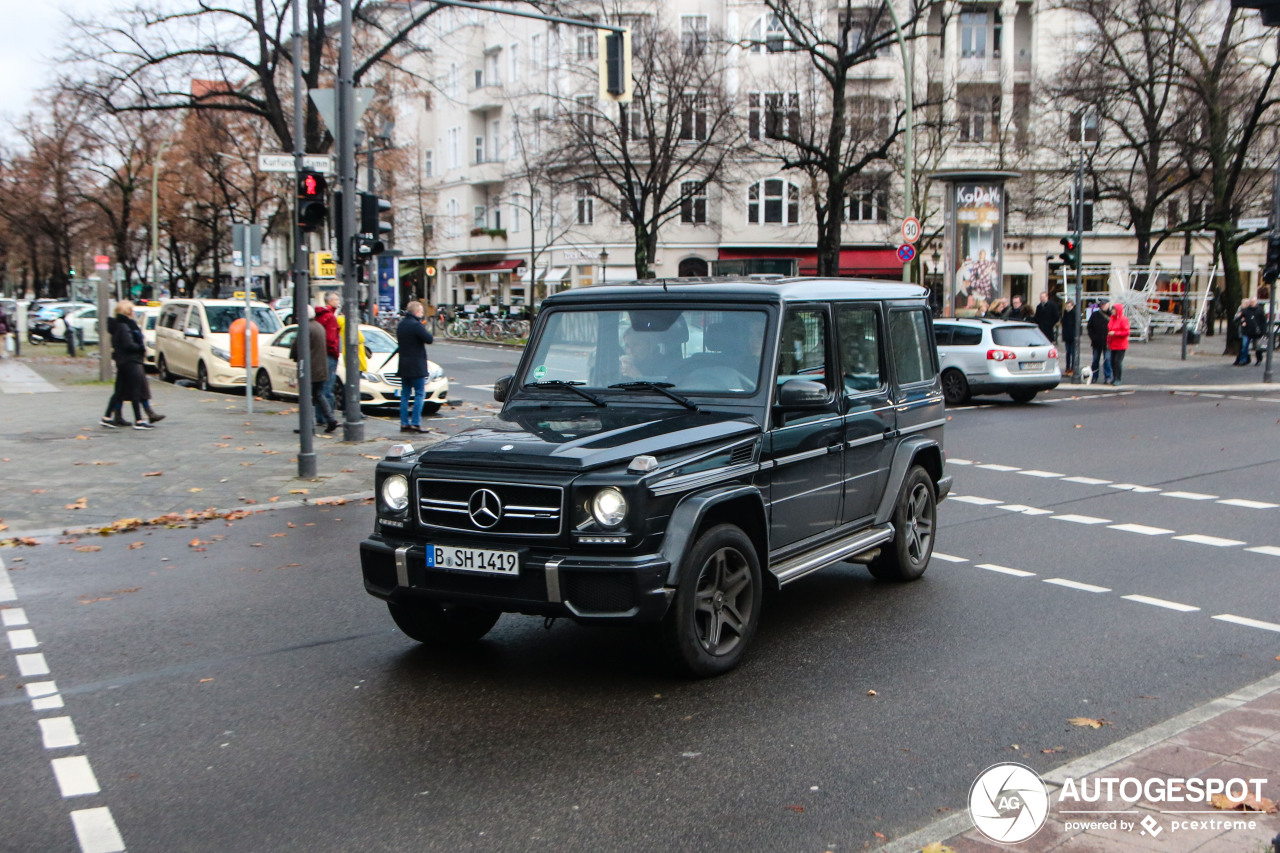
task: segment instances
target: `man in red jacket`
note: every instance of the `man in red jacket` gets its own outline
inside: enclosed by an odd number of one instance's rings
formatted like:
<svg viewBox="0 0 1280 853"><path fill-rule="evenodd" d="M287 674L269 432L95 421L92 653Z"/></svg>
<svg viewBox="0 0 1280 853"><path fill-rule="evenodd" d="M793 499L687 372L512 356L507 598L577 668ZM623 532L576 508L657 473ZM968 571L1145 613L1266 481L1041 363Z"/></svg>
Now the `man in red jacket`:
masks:
<svg viewBox="0 0 1280 853"><path fill-rule="evenodd" d="M322 393L328 403L330 412L337 410L334 392L338 360L341 350L340 334L336 316L341 302L340 295L332 290L324 293L323 306L315 310L315 320L325 329L325 347L327 358L328 373L322 388ZM316 409L316 424L323 424L320 411Z"/></svg>

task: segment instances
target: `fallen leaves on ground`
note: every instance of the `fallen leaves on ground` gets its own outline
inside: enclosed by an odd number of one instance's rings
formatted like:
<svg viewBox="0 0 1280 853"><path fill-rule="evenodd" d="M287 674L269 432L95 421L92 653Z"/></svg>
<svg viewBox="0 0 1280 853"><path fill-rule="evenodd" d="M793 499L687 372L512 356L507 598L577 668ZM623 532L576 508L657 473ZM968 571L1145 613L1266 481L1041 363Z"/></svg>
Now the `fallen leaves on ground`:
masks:
<svg viewBox="0 0 1280 853"><path fill-rule="evenodd" d="M1065 747L1061 746L1056 747L1041 749L1042 754L1052 754L1065 751Z"/></svg>
<svg viewBox="0 0 1280 853"><path fill-rule="evenodd" d="M74 550L78 552L83 552L85 553L102 551L101 546L93 545L82 545L76 547Z"/></svg>
<svg viewBox="0 0 1280 853"><path fill-rule="evenodd" d="M877 691L873 689L869 689L866 695L870 697L874 697L878 695Z"/></svg>
<svg viewBox="0 0 1280 853"><path fill-rule="evenodd" d="M270 534L271 537L276 538L287 537L288 533L286 532L276 533Z"/></svg>
<svg viewBox="0 0 1280 853"><path fill-rule="evenodd" d="M292 522L288 522L287 521L286 526L290 528L296 528L296 524Z"/></svg>
<svg viewBox="0 0 1280 853"><path fill-rule="evenodd" d="M33 547L39 545L39 540L32 537L14 537L0 540L0 547L25 546Z"/></svg>
<svg viewBox="0 0 1280 853"><path fill-rule="evenodd" d="M149 472L145 472L141 475L144 477L158 477L163 475L161 470L156 471Z"/></svg>
<svg viewBox="0 0 1280 853"><path fill-rule="evenodd" d="M2 519L0 519L0 531L2 531L8 529L8 525L3 523Z"/></svg>
<svg viewBox="0 0 1280 853"><path fill-rule="evenodd" d="M215 447L224 448L228 447L231 445L227 443L223 443L215 442L214 445Z"/></svg>
<svg viewBox="0 0 1280 853"><path fill-rule="evenodd" d="M203 678L199 680L199 683L206 683L213 682L215 678L209 677L211 678Z"/></svg>
<svg viewBox="0 0 1280 853"><path fill-rule="evenodd" d="M203 488L199 487L192 487L187 490L192 493L197 493L203 491Z"/></svg>
<svg viewBox="0 0 1280 853"><path fill-rule="evenodd" d="M292 489L288 492L291 494L302 494L304 495L309 494L310 489L303 488L298 489Z"/></svg>
<svg viewBox="0 0 1280 853"><path fill-rule="evenodd" d="M788 805L783 807L796 813L804 813L804 807L800 805Z"/></svg>
<svg viewBox="0 0 1280 853"><path fill-rule="evenodd" d="M354 473L356 469L348 468L339 469L341 473Z"/></svg>
<svg viewBox="0 0 1280 853"><path fill-rule="evenodd" d="M72 510L77 510L86 509L88 506L87 501L87 497L80 497L75 502L65 505L65 509Z"/></svg>
<svg viewBox="0 0 1280 853"><path fill-rule="evenodd" d="M940 842L934 842L922 848L921 853L955 853L954 849L947 846Z"/></svg>
<svg viewBox="0 0 1280 853"><path fill-rule="evenodd" d="M315 501L315 504L321 506L341 506L347 504L347 499L338 497L340 498L322 498Z"/></svg>
<svg viewBox="0 0 1280 853"><path fill-rule="evenodd" d="M1277 806L1275 802L1266 798L1260 798L1248 793L1243 799L1236 800L1229 797L1224 793L1214 794L1210 801L1215 809L1248 812L1258 812L1272 814L1277 813Z"/></svg>
<svg viewBox="0 0 1280 853"><path fill-rule="evenodd" d="M1074 717L1067 721L1069 724L1080 727L1086 727L1096 729L1106 726L1112 725L1112 723L1101 718L1097 719L1084 717Z"/></svg>
<svg viewBox="0 0 1280 853"><path fill-rule="evenodd" d="M137 541L130 543L126 549L133 550L139 549L145 547L145 543L141 541Z"/></svg>
<svg viewBox="0 0 1280 853"><path fill-rule="evenodd" d="M360 454L366 458L376 460L381 460L382 458L381 456L369 454Z"/></svg>
<svg viewBox="0 0 1280 853"><path fill-rule="evenodd" d="M82 440L86 441L89 440L89 436L85 435L77 435L73 438L76 440Z"/></svg>

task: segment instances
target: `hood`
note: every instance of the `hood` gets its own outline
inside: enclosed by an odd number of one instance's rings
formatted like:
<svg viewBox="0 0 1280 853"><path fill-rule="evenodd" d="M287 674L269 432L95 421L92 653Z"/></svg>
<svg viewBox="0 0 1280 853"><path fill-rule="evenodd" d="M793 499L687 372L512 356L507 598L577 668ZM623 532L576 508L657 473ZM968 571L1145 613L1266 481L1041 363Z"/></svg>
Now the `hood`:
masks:
<svg viewBox="0 0 1280 853"><path fill-rule="evenodd" d="M1124 305L1117 303L1112 307L1112 311L1115 316L1123 316L1124 312Z"/></svg>
<svg viewBox="0 0 1280 853"><path fill-rule="evenodd" d="M529 409L506 412L428 448L419 459L423 465L493 465L497 457L503 465L581 471L629 461L636 455L651 454L663 461L674 451L687 452L704 445L743 437L760 432L760 425L741 413L651 408L563 408L552 409Z"/></svg>

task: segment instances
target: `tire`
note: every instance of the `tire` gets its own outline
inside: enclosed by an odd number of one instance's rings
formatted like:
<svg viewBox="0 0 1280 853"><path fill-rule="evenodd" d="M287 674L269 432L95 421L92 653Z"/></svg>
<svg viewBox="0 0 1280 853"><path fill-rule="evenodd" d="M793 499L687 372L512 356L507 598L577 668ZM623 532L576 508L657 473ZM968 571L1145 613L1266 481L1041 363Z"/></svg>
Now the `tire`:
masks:
<svg viewBox="0 0 1280 853"><path fill-rule="evenodd" d="M1036 397L1037 391L1017 390L1008 392L1012 400L1017 403L1022 404L1028 403Z"/></svg>
<svg viewBox="0 0 1280 853"><path fill-rule="evenodd" d="M763 591L759 560L753 544L743 531L734 525L723 524L704 531L683 559L675 598L660 627L663 650L671 665L684 674L701 677L713 676L728 672L738 665L758 626Z"/></svg>
<svg viewBox="0 0 1280 853"><path fill-rule="evenodd" d="M971 396L969 384L962 371L953 368L943 372L941 378L942 388L945 400L948 405L959 405L968 401Z"/></svg>
<svg viewBox="0 0 1280 853"><path fill-rule="evenodd" d="M204 362L200 361L197 367L197 378L196 382L198 391L211 391L212 389L209 383L208 372Z"/></svg>
<svg viewBox="0 0 1280 853"><path fill-rule="evenodd" d="M398 628L410 638L424 644L438 646L457 646L475 643L490 631L501 615L500 611L466 605L434 602L417 602L410 604L388 602L388 609Z"/></svg>
<svg viewBox="0 0 1280 853"><path fill-rule="evenodd" d="M162 381L172 383L175 379L174 374L169 371L167 367L167 360L163 354L157 355L157 364L156 366L159 377Z"/></svg>
<svg viewBox="0 0 1280 853"><path fill-rule="evenodd" d="M265 400L274 400L275 396L272 387L270 377L265 369L259 369L255 377L254 390L255 395Z"/></svg>
<svg viewBox="0 0 1280 853"><path fill-rule="evenodd" d="M927 568L933 549L937 520L936 486L925 469L917 465L910 468L899 493L891 519L895 529L895 538L868 565L869 571L877 580L903 582L918 579Z"/></svg>
<svg viewBox="0 0 1280 853"><path fill-rule="evenodd" d="M38 346L44 344L44 338L29 330L27 338L29 344Z"/></svg>

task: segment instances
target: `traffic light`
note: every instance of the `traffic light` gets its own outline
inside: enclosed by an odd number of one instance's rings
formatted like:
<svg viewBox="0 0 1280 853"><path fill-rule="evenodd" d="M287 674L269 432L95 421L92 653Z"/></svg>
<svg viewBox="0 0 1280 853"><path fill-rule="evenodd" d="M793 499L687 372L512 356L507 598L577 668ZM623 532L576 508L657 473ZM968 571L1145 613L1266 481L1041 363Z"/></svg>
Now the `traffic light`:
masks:
<svg viewBox="0 0 1280 853"><path fill-rule="evenodd" d="M1280 237L1274 234L1268 238L1266 259L1263 274L1263 280L1269 285L1273 285L1280 276Z"/></svg>
<svg viewBox="0 0 1280 853"><path fill-rule="evenodd" d="M299 172L297 187L297 225L304 231L315 231L323 222L327 215L327 182L323 173L311 171Z"/></svg>
<svg viewBox="0 0 1280 853"><path fill-rule="evenodd" d="M1245 8L1258 9L1261 14L1261 22L1266 26L1280 26L1280 0L1232 0L1231 5L1235 8Z"/></svg>
<svg viewBox="0 0 1280 853"><path fill-rule="evenodd" d="M1079 246L1073 238L1064 237L1059 240L1064 250L1058 256L1066 266L1070 268L1074 268L1078 266L1080 261L1080 253Z"/></svg>
<svg viewBox="0 0 1280 853"><path fill-rule="evenodd" d="M632 100L631 57L631 45L630 30L626 29L622 33L602 30L598 30L598 72L600 80L600 99L623 103Z"/></svg>
<svg viewBox="0 0 1280 853"><path fill-rule="evenodd" d="M360 196L359 229L362 235L362 242L359 250L361 254L379 255L385 248L380 237L392 230L391 224L381 221L380 214L391 209L391 203L371 192L362 192Z"/></svg>

